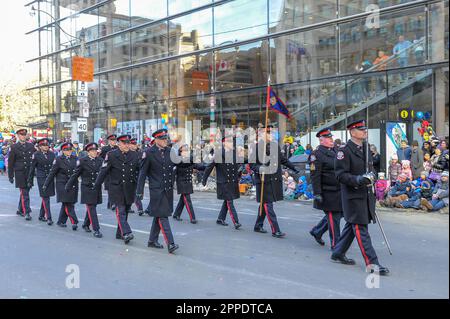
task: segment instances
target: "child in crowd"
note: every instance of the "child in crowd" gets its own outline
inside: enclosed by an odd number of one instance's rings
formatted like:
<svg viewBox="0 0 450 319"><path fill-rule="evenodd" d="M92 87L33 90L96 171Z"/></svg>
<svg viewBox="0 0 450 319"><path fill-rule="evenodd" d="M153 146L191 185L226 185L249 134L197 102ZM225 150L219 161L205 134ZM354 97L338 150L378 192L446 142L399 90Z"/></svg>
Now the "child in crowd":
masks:
<svg viewBox="0 0 450 319"><path fill-rule="evenodd" d="M432 207L431 211L437 211L449 205L449 171L445 171L441 174L441 178L437 183L433 191L432 198L430 204Z"/></svg>
<svg viewBox="0 0 450 319"><path fill-rule="evenodd" d="M430 173L430 172L432 168L431 156L430 153L424 153L424 159L423 164L424 170Z"/></svg>
<svg viewBox="0 0 450 319"><path fill-rule="evenodd" d="M402 167L400 163L398 161L398 157L395 153L394 155L392 155L390 163L388 170L390 184L391 186L395 185L396 181L397 181L398 177L401 173Z"/></svg>
<svg viewBox="0 0 450 319"><path fill-rule="evenodd" d="M408 199L408 193L409 193L411 189L411 185L406 175L404 174L400 174L394 186L392 186L388 193L388 195L387 199L383 202L380 203L384 206L393 207L397 204Z"/></svg>
<svg viewBox="0 0 450 319"><path fill-rule="evenodd" d="M410 191L409 195L407 199L398 203L397 203L396 207L403 208L409 208L422 209L426 210L432 208L431 204L427 201L431 199L433 190L432 187L432 183L429 181L423 181L420 186Z"/></svg>
<svg viewBox="0 0 450 319"><path fill-rule="evenodd" d="M402 173L405 174L410 181L413 180L412 169L411 171L410 161L408 160L402 160Z"/></svg>
<svg viewBox="0 0 450 319"><path fill-rule="evenodd" d="M383 201L385 198L385 196L389 186L389 182L385 179L385 173L381 172L379 173L378 174L378 179L375 183L376 197L378 201Z"/></svg>
<svg viewBox="0 0 450 319"><path fill-rule="evenodd" d="M287 185L286 190L284 193L284 198L288 200L294 199L294 193L296 189L296 185L294 180L293 177L289 176L287 180Z"/></svg>

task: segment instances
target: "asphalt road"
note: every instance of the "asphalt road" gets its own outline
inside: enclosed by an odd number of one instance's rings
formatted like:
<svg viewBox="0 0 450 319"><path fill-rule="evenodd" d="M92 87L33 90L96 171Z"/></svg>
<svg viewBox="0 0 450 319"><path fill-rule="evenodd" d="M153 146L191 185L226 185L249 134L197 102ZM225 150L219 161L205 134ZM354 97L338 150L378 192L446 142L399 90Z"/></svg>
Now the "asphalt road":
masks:
<svg viewBox="0 0 450 319"><path fill-rule="evenodd" d="M130 215L129 221L136 237L128 246L115 238L116 224L115 215L103 204L98 208L104 238L98 239L80 229L76 231L39 222L37 218L40 202L36 187L31 190L32 222L17 216L18 192L4 176L0 176L0 298L255 298L449 298L449 215L439 214L407 213L379 211L394 253L390 257L376 224L369 227L373 243L381 263L391 270L391 276L379 278L379 288L367 289L364 262L355 241L347 255L358 263L353 267L330 262L328 235L324 237L327 246L320 247L308 233L311 227L322 218L322 212L313 209L310 205L297 202L280 202L275 204L281 228L288 236L279 240L268 234L254 233L253 227L257 212L257 202L245 197L235 202L243 227L239 230L214 224L221 204L212 193L195 193L192 198L199 223L195 225L189 223L187 212L183 211L182 222L170 220L175 239L181 248L174 254L168 254L166 249L157 250L146 247L152 218L146 216ZM79 288L66 288L67 276L75 274L66 272L68 265L76 265L79 270ZM52 212L56 221L60 206L52 197ZM76 212L81 221L85 212L83 205L76 205ZM146 193L144 205L149 201Z"/></svg>

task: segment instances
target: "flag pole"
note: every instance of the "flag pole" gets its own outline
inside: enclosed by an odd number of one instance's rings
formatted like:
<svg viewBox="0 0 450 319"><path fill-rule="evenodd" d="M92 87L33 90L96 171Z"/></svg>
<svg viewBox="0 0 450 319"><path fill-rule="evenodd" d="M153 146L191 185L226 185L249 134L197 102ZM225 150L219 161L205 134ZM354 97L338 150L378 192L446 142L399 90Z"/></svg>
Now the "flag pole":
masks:
<svg viewBox="0 0 450 319"><path fill-rule="evenodd" d="M264 135L264 141L263 164L267 163L266 162L267 141L267 131L269 110L270 98L270 73L268 77L267 89L266 106L265 125L264 130L265 128ZM261 187L260 200L259 215L262 216L262 209L264 202L263 203L264 189L265 174L263 171L261 178Z"/></svg>

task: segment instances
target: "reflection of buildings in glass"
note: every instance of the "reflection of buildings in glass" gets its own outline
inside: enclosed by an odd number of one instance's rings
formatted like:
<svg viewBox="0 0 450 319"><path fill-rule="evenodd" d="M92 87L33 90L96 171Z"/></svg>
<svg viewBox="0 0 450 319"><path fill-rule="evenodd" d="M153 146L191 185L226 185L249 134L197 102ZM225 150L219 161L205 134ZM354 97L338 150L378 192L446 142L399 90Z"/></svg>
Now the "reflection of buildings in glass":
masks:
<svg viewBox="0 0 450 319"><path fill-rule="evenodd" d="M264 87L270 70L272 84L291 112L296 111L295 121L286 126L290 131L289 125L305 132L344 111L361 99L361 81L345 89L344 80L339 78L323 83L314 83L319 78L352 74L357 79L362 60L373 62L379 49L384 49L389 56L401 33L410 41L424 39L424 52L429 54L427 61L413 50L409 51L409 62L419 64L444 61L448 56L448 29L440 26L448 24L448 14L442 14L449 2L435 3L428 6L429 12L425 13L424 6L415 5L406 9L391 11L382 15L379 28L368 29L364 19L351 19L338 25L329 23L322 27L300 32L288 32L274 37L269 35L362 12L372 0L319 0L282 0L260 1L244 23L237 22L229 27L222 24L242 16L241 12L236 12L241 4L248 5L251 1L235 1L235 5L218 4L215 8L203 8L201 12L195 10L142 27L141 24L152 23L155 13L149 9L142 17L136 9L132 16L134 1L123 0L111 1L87 12L75 13L99 2L93 1L60 0L61 18L76 13L68 19L64 19L64 26L69 26L69 32L79 37L83 28L88 42L86 55L95 59L95 72L103 72L88 87L88 101L91 107L93 125L112 129L108 118L115 118L123 122L141 119L158 118L163 111L169 114L171 124L183 125L184 120L203 119L207 125L211 120L218 123L238 125L242 122L254 126L264 118ZM417 73L412 72L406 89L392 87L399 84L397 75L389 78L389 108L389 117L396 117L396 95L403 101L412 96L415 100L411 104L426 105L432 112L430 94L436 94L436 104L446 105L445 77L449 75L438 70L437 78L445 78L431 87L428 80L432 77L414 79ZM67 81L70 77L71 57L79 52L77 47L40 60L42 75L40 84ZM66 102L66 92L76 96L76 83L64 82L41 90L49 102L42 110L60 111L73 106ZM41 54L58 51L52 37L58 33L54 27L41 32ZM368 92L366 98L372 98L380 93L376 88L377 79L374 75L363 88ZM231 45L226 49L194 53L212 46L213 35L216 46ZM399 0L377 1L383 8L407 1ZM261 18L265 3L269 4L269 25ZM267 31L267 38L251 43L239 41L258 35L265 36ZM215 89L215 109L211 111L209 95L211 88ZM271 121L278 121L283 127L285 119L271 111ZM371 101L370 112L383 107L381 101ZM56 12L51 4L40 2L41 8L46 6L49 12ZM417 93L422 82L430 88ZM113 35L132 26L140 26L130 31ZM395 60L388 65L388 70L398 66ZM113 70L131 64L130 69L119 71ZM162 9L156 14L158 19L165 17ZM151 62L169 56L169 61ZM61 42L68 39L61 33ZM73 45L76 41L72 39L67 43ZM77 105L71 110L77 114ZM445 107L443 113L439 118L445 118ZM144 66L138 63L153 62ZM233 41L221 43L220 39ZM60 108L52 106L59 102ZM214 20L205 17L214 15ZM224 8L230 12L223 13ZM430 19L426 22L427 13Z"/></svg>

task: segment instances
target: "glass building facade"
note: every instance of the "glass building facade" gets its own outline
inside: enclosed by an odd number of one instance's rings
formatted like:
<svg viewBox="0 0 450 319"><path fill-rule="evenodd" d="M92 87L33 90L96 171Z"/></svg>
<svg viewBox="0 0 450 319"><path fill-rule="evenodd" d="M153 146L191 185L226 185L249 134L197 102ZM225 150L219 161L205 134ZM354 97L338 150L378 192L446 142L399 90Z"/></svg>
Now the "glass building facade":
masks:
<svg viewBox="0 0 450 319"><path fill-rule="evenodd" d="M73 134L71 123L62 123L60 113L71 113L71 122L81 115L77 99L77 82L71 81L71 57L76 56L92 57L95 62L95 81L87 84L89 109L88 132L76 139L95 140L109 132L126 132L140 138L165 125L170 129L186 127L188 121L200 120L202 127L256 127L265 120L265 88L269 80L293 116L288 120L274 112L270 112L270 121L278 123L280 131L298 135L307 143L311 143L317 130L325 126L344 131L347 121L368 117L370 129L379 129L388 121L406 121L411 141L416 133L414 116L402 117L401 110L422 112L428 115L438 135L448 135L448 75L449 33L448 0L431 1L387 0L124 0L108 1L92 0L49 0L30 2L27 7L35 10L36 28L29 33L39 33L39 56L27 61L39 65L39 85L29 89L39 90L42 112L52 124L54 138Z"/></svg>

